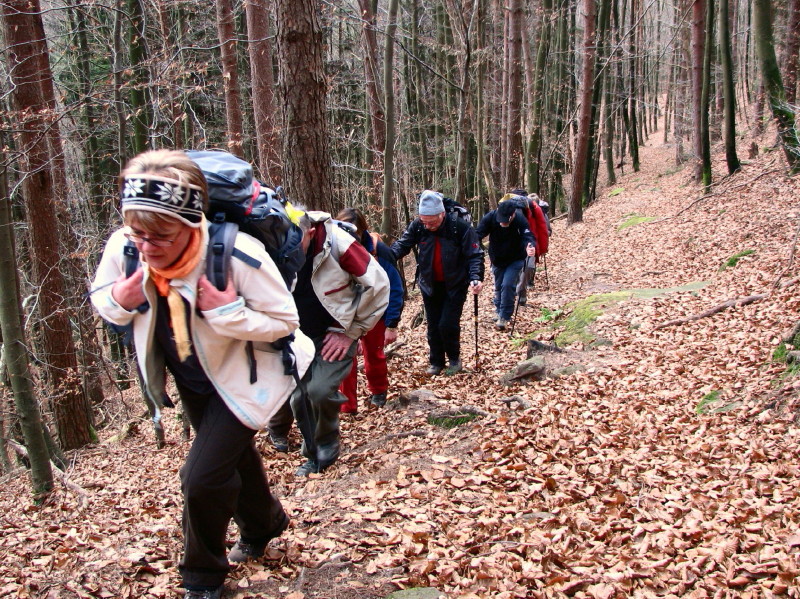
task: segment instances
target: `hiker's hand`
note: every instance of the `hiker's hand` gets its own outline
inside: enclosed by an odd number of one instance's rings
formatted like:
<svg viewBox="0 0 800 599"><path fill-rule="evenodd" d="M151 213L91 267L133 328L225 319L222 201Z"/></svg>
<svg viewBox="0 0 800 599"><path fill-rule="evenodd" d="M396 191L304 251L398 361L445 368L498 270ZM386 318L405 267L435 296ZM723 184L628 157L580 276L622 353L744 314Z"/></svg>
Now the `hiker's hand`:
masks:
<svg viewBox="0 0 800 599"><path fill-rule="evenodd" d="M120 275L117 279L111 290L112 297L121 307L130 312L135 310L141 305L146 302L142 284L143 280L143 271L140 266L130 277L126 277L125 274Z"/></svg>
<svg viewBox="0 0 800 599"><path fill-rule="evenodd" d="M343 333L328 331L325 336L320 354L323 359L330 362L339 361L344 359L349 349L354 341Z"/></svg>
<svg viewBox="0 0 800 599"><path fill-rule="evenodd" d="M219 291L207 278L205 274L198 280L197 297L197 307L202 311L212 310L231 303L237 299L237 294L233 284L232 279L228 279L228 284L225 290Z"/></svg>
<svg viewBox="0 0 800 599"><path fill-rule="evenodd" d="M393 328L387 328L385 331L384 341L384 345L388 345L396 341L398 336L397 330Z"/></svg>
<svg viewBox="0 0 800 599"><path fill-rule="evenodd" d="M526 250L527 256L531 257L535 256L535 248L532 244L528 244Z"/></svg>
<svg viewBox="0 0 800 599"><path fill-rule="evenodd" d="M479 281L475 280L477 281L472 281L470 284L470 288L473 294L478 295L480 292L483 286L483 282Z"/></svg>

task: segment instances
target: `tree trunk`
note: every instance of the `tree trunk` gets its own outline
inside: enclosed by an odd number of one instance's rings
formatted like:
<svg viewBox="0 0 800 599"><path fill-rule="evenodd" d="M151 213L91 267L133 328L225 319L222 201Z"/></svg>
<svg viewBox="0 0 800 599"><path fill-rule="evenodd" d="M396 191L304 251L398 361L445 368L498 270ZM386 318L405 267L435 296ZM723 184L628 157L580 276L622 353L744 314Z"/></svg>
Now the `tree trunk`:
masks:
<svg viewBox="0 0 800 599"><path fill-rule="evenodd" d="M713 45L714 25L714 0L706 0L707 5L703 63L703 75L701 99L700 130L702 155L702 169L701 178L706 194L710 191L712 172L710 145L709 108L711 81L711 57Z"/></svg>
<svg viewBox="0 0 800 599"><path fill-rule="evenodd" d="M128 51L131 74L130 98L131 107L130 112L133 125L132 150L134 155L142 152L148 149L150 131L152 120L152 110L149 99L149 77L146 63L147 57L145 38L143 7L140 0L127 0L129 18L128 41Z"/></svg>
<svg viewBox="0 0 800 599"><path fill-rule="evenodd" d="M386 33L384 65L384 84L386 116L386 136L384 154L384 184L383 191L381 232L385 237L390 235L392 231L392 200L394 189L394 160L395 126L394 71L394 38L397 26L397 17L399 0L390 0Z"/></svg>
<svg viewBox="0 0 800 599"><path fill-rule="evenodd" d="M792 107L786 103L782 80L775 53L770 14L771 13L770 0L753 0L753 27L757 52L761 67L763 84L774 118L777 124L787 162L792 174L800 172L800 144L795 127L795 117Z"/></svg>
<svg viewBox="0 0 800 599"><path fill-rule="evenodd" d="M1 4L7 45L8 66L13 86L12 97L19 124L20 169L23 174L22 187L29 227L33 278L38 291L42 354L41 359L45 373L62 449L75 449L90 442L89 410L81 388L74 342L65 299L65 281L59 262L65 253L59 239L59 216L65 202L66 188L55 184L57 178L52 171L53 158L48 138L57 128L56 116L50 109L44 94L46 87L42 80L51 76L49 69L43 72L39 61L47 59L46 46L44 59L40 56L43 30L38 0L14 0Z"/></svg>
<svg viewBox="0 0 800 599"><path fill-rule="evenodd" d="M0 328L2 332L5 366L11 381L15 404L30 462L30 472L33 491L36 496L48 493L53 487L53 476L50 464L50 457L43 432L43 425L29 370L27 346L21 325L19 294L16 273L17 264L15 254L10 204L10 197L4 196L0 198Z"/></svg>
<svg viewBox="0 0 800 599"><path fill-rule="evenodd" d="M285 184L291 197L300 202L316 201L317 205L307 207L334 212L333 194L326 110L327 81L323 64L324 44L317 3L313 0L276 0L276 9L279 76L282 122L282 154Z"/></svg>
<svg viewBox="0 0 800 599"><path fill-rule="evenodd" d="M786 98L787 102L792 106L796 103L798 59L800 52L800 0L789 0L789 7L788 24L786 44L786 51L784 71L784 79Z"/></svg>
<svg viewBox="0 0 800 599"><path fill-rule="evenodd" d="M233 11L230 0L216 0L217 27L221 53L222 79L225 99L227 134L227 148L233 154L239 157L243 157L243 119L241 110L237 58L237 41Z"/></svg>
<svg viewBox="0 0 800 599"><path fill-rule="evenodd" d="M692 0L692 13L691 42L692 48L691 61L692 67L693 147L694 154L693 161L693 170L695 181L700 182L702 178L702 105L703 69L705 37L706 0Z"/></svg>
<svg viewBox="0 0 800 599"><path fill-rule="evenodd" d="M271 185L276 186L282 184L282 172L279 154L280 138L276 120L273 68L272 43L270 37L268 0L247 0L245 4L252 87L254 122L259 169L262 177L266 178Z"/></svg>
<svg viewBox="0 0 800 599"><path fill-rule="evenodd" d="M503 183L506 188L517 186L521 183L520 178L520 168L522 153L521 119L522 91L522 34L524 14L521 0L508 0L508 30L506 40L508 47L508 83L506 93L506 121L504 125L506 161L506 167L503 176Z"/></svg>
<svg viewBox="0 0 800 599"><path fill-rule="evenodd" d="M543 98L545 75L545 70L549 54L553 14L552 0L542 0L542 12L535 67L532 75L533 81L533 86L531 104L530 137L528 143L528 154L526 172L526 180L527 190L532 193L540 193L540 158L543 124Z"/></svg>
<svg viewBox="0 0 800 599"><path fill-rule="evenodd" d="M582 221L584 181L587 171L590 126L593 90L593 80L596 50L595 40L596 34L596 11L595 0L585 0L584 7L585 28L584 33L584 57L581 99L572 183L572 192L570 200L567 222L571 224Z"/></svg>
<svg viewBox="0 0 800 599"><path fill-rule="evenodd" d="M729 175L741 170L741 165L737 155L736 146L736 100L733 76L733 65L731 53L731 47L729 13L729 0L720 0L720 38L722 65L724 108L724 119L725 125L724 138L726 159Z"/></svg>
<svg viewBox="0 0 800 599"><path fill-rule="evenodd" d="M384 152L386 147L387 129L386 115L384 109L384 99L393 91L380 89L381 74L378 64L378 47L376 33L376 15L372 6L373 0L359 0L362 22L362 32L361 39L364 56L364 66L367 104L369 117L371 140L371 146L367 148L372 158L366 166L368 171L367 184L367 192L370 204L377 206L381 186L376 174L384 171Z"/></svg>

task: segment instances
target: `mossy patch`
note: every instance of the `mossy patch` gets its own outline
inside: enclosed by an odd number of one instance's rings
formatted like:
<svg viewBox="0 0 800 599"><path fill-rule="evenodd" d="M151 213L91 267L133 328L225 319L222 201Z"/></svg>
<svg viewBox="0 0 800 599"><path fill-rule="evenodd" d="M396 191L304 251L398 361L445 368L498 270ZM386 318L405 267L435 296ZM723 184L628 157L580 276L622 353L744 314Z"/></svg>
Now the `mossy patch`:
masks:
<svg viewBox="0 0 800 599"><path fill-rule="evenodd" d="M551 333L556 330L562 331L555 338L556 345L563 347L575 343L582 343L588 345L596 342L597 338L589 329L590 325L610 306L633 297L649 299L665 295L669 293L685 291L695 291L708 285L709 281L697 281L682 286L662 289L652 288L644 288L624 290L610 293L595 294L583 299L566 304L563 308L554 310L550 309L543 310L542 316L536 319L539 322L550 322L548 326L534 332L526 338L535 338L542 334ZM598 345L606 344L607 340L601 340Z"/></svg>
<svg viewBox="0 0 800 599"><path fill-rule="evenodd" d="M617 226L617 231L620 231L624 229L644 223L653 221L657 217L652 217L635 214L629 214L631 215L626 215L627 219Z"/></svg>
<svg viewBox="0 0 800 599"><path fill-rule="evenodd" d="M443 416L429 416L427 419L428 424L447 429L451 429L470 422L478 417L476 414L470 413L466 413L462 414L459 414Z"/></svg>
<svg viewBox="0 0 800 599"><path fill-rule="evenodd" d="M719 271L724 271L725 269L735 267L738 263L740 259L744 257L755 253L755 250L747 249L732 256L720 267Z"/></svg>

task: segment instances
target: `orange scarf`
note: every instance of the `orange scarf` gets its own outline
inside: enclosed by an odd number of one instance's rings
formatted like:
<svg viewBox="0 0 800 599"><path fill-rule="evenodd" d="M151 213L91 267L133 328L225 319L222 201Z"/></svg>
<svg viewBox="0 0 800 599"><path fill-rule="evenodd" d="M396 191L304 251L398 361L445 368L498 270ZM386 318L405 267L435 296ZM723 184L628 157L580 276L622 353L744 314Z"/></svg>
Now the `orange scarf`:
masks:
<svg viewBox="0 0 800 599"><path fill-rule="evenodd" d="M182 298L177 290L170 285L171 279L183 278L192 272L197 265L201 258L199 249L201 240L201 229L192 229L189 242L181 257L171 266L165 269L149 268L150 276L154 283L159 294L167 299L172 327L179 359L183 362L191 353L191 346L186 318L186 312Z"/></svg>

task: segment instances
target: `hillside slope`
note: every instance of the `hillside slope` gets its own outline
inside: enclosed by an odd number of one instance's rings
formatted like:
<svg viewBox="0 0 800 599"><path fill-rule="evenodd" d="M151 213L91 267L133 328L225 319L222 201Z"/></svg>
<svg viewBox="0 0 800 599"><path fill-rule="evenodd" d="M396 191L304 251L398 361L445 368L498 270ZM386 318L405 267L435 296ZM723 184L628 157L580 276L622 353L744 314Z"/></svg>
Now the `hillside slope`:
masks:
<svg viewBox="0 0 800 599"><path fill-rule="evenodd" d="M555 221L545 289L543 272L537 274L535 293L517 317L515 335L552 343L565 331L574 302L592 296L597 315L584 340L568 348L585 370L530 385L500 386L497 378L526 356L525 344L493 329L489 288L480 296L477 372L472 305L466 305L462 340L466 373L427 378L424 327L407 328L422 303L413 293L401 326L401 344L391 361L392 387L387 408L343 417L344 456L332 470L304 481L293 478L299 455L279 455L260 437L271 477L294 522L274 545L265 563L237 567L229 581L228 597L382 597L402 587L434 587L447 597L797 597L800 539L798 470L797 383L772 356L784 334L799 320L794 242L800 215L798 183L785 177L778 152L764 153L731 179L715 172L715 192L703 200L687 169L675 171L671 149L655 142L642 149L642 171L625 175L585 212L584 222L567 227L563 219ZM4 481L0 546L0 597L178 597L177 563L181 548L178 470L189 445L180 439L179 421L170 411L166 424L171 444L159 451L144 420L123 442L108 441L141 407L133 394L113 404L114 429L102 432L106 441L74 454L68 477L82 492L61 485L44 506L33 506L24 472ZM726 301L756 295L765 297L691 322L655 328L671 320L697 315ZM429 416L462 411L478 417L451 429L429 423ZM422 388L429 391L400 402L399 395ZM633 215L654 219L623 228ZM735 265L722 266L742 253Z"/></svg>

